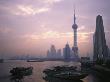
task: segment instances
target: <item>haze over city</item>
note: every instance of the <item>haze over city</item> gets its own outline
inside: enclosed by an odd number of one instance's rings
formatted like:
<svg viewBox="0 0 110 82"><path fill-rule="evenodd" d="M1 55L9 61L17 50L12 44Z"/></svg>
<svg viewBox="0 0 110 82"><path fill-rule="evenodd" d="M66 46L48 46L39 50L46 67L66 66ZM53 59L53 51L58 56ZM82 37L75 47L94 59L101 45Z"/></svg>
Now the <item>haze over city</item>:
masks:
<svg viewBox="0 0 110 82"><path fill-rule="evenodd" d="M53 43L57 49L62 49L65 45L68 42L72 48L73 44L73 31L72 27L73 21L74 12L74 8L76 8L76 22L78 26L78 40L79 56L84 56L88 54L86 53L92 54L93 52L93 33L95 32L96 24L96 17L99 13L103 16L104 26L106 37L107 44L110 49L110 41L109 37L110 33L110 27L109 21L110 21L109 17L110 13L109 5L110 1L108 0L59 0L21 0L23 1L17 0L0 0L0 49L0 55L8 56L19 55L27 55L27 54L46 56L46 52Z"/></svg>

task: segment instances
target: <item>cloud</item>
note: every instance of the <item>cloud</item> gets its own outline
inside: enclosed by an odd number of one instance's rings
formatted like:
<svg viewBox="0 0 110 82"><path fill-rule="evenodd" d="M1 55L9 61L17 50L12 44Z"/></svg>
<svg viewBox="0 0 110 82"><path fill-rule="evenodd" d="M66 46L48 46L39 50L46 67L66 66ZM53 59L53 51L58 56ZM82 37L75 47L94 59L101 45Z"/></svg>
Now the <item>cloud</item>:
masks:
<svg viewBox="0 0 110 82"><path fill-rule="evenodd" d="M51 9L48 7L38 7L38 8L31 5L18 5L12 8L12 7L1 6L0 9L0 10L9 12L10 13L14 15L18 15L25 16L34 15L47 12Z"/></svg>
<svg viewBox="0 0 110 82"><path fill-rule="evenodd" d="M79 15L81 16L77 16L80 18L84 20L84 19L87 20L93 18L91 17L85 16L83 15Z"/></svg>
<svg viewBox="0 0 110 82"><path fill-rule="evenodd" d="M42 13L47 12L51 9L47 7L45 7L37 8L31 5L17 5L17 6L16 10L11 13L14 13L12 14L25 16L30 15L34 15Z"/></svg>
<svg viewBox="0 0 110 82"><path fill-rule="evenodd" d="M60 33L56 31L50 31L52 30L39 34L27 34L22 37L34 40L43 39L56 38L60 38L61 36L61 34Z"/></svg>
<svg viewBox="0 0 110 82"><path fill-rule="evenodd" d="M63 1L61 0L40 0L38 1L42 1L42 2L47 4L51 4Z"/></svg>
<svg viewBox="0 0 110 82"><path fill-rule="evenodd" d="M86 27L83 25L79 28L78 27L78 31L85 30Z"/></svg>
<svg viewBox="0 0 110 82"><path fill-rule="evenodd" d="M31 5L18 5L12 8L13 7L2 7L1 6L0 11L1 9L10 13L14 15L18 15L25 16L34 15L47 12L50 10L50 7L38 7L38 8Z"/></svg>
<svg viewBox="0 0 110 82"><path fill-rule="evenodd" d="M61 1L63 0L36 0L34 1L30 1L30 4L28 4L24 1L23 1L20 3L11 4L13 3L12 1L10 4L6 5L8 2L6 4L6 2L0 5L0 9L2 12L5 11L5 13L10 13L14 15L27 16L31 15L29 16L34 15L47 12L50 11L54 3L56 3ZM34 4L35 3L37 4Z"/></svg>
<svg viewBox="0 0 110 82"><path fill-rule="evenodd" d="M73 38L73 32L63 32L53 31L52 30L39 34L34 34L36 33L32 34L27 34L23 36L22 37L26 39L36 40L49 39L59 39L64 38L62 39L67 38ZM93 32L79 32L78 35L78 40L79 44L81 42L88 42L88 38L90 37L91 34L92 36Z"/></svg>
<svg viewBox="0 0 110 82"><path fill-rule="evenodd" d="M0 28L0 32L1 34L5 34L13 32L13 29L8 28L4 27L5 28L1 27Z"/></svg>
<svg viewBox="0 0 110 82"><path fill-rule="evenodd" d="M61 0L37 0L40 2L45 3L43 5L45 6L41 7L36 7L32 5L18 5L17 8L19 11L17 12L13 12L17 15L25 15L23 16L28 15L33 15L42 13L47 12L52 9L51 8L51 6L55 3L63 1Z"/></svg>

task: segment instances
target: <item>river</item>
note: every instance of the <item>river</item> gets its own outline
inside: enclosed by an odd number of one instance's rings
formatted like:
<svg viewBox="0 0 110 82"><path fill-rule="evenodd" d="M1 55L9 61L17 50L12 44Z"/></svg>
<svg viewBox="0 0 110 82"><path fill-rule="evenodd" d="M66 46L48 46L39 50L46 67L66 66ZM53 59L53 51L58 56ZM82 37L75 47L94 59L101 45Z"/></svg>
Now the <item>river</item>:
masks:
<svg viewBox="0 0 110 82"><path fill-rule="evenodd" d="M10 73L9 72L12 68L17 67L24 66L22 67L27 67L32 66L33 68L33 74L31 76L27 76L21 81L24 82L70 82L68 81L59 80L55 79L52 79L48 81L44 80L43 77L45 75L41 72L45 69L53 66L57 66L60 65L58 66L65 65L77 66L80 70L79 66L80 68L80 63L76 62L63 62L59 61L61 62L57 61L52 61L38 62L31 62L21 61L9 60L7 61L3 62L5 63L0 63L0 82L12 82L12 80L10 80ZM82 81L80 82L100 82L97 80L99 79L93 76L94 75L89 74L86 78L82 79Z"/></svg>

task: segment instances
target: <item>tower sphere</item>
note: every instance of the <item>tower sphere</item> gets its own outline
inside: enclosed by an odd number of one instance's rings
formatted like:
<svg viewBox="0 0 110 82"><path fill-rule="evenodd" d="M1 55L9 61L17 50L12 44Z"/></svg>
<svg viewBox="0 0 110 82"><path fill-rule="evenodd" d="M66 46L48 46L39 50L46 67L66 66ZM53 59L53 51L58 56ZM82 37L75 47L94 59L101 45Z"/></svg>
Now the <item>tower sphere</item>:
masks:
<svg viewBox="0 0 110 82"><path fill-rule="evenodd" d="M78 28L77 24L73 24L72 27L73 29L77 29Z"/></svg>

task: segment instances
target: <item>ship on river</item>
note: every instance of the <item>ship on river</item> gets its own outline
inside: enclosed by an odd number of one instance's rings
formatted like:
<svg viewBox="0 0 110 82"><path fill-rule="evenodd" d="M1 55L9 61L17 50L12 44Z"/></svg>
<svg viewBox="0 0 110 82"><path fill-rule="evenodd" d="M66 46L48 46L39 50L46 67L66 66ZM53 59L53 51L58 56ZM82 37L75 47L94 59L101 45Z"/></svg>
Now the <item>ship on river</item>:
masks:
<svg viewBox="0 0 110 82"><path fill-rule="evenodd" d="M72 66L68 67L70 66L57 66L51 69L46 69L42 72L45 73L46 76L58 78L62 79L75 80L79 80L84 78L89 75L88 74L88 73L81 71L76 70L77 67Z"/></svg>

